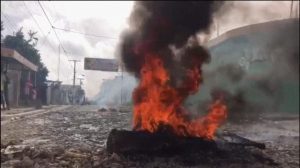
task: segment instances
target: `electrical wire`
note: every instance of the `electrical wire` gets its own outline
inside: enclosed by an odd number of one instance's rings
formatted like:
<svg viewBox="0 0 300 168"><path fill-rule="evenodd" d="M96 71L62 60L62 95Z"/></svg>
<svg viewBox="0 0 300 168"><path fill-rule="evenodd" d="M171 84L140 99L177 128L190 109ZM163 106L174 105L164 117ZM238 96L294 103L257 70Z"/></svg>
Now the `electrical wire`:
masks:
<svg viewBox="0 0 300 168"><path fill-rule="evenodd" d="M17 31L13 28L15 26L12 26L12 24L7 16L1 11L1 13L5 18L6 19L8 24L7 24L9 28L12 32L13 33Z"/></svg>
<svg viewBox="0 0 300 168"><path fill-rule="evenodd" d="M60 46L63 50L67 57L68 55L62 44L60 39L57 34L54 28L54 27L51 22L45 11L40 2L39 0L38 3L42 10L44 14L44 15L51 26L51 27L55 34L57 39L58 39L58 41L60 44Z"/></svg>
<svg viewBox="0 0 300 168"><path fill-rule="evenodd" d="M47 46L50 46L53 50L55 53L56 51L55 47L53 47L48 38L48 36L51 32L51 28L50 31L49 30L46 36L44 33L44 32L41 27L37 21L34 17L30 10L27 6L25 2L23 0L23 3L25 7L31 16L35 23L38 27L41 32L44 36L45 37L43 43L41 43L40 47L41 49L44 45L46 41L47 41L49 45ZM70 67L71 68L72 68L70 64L69 63Z"/></svg>
<svg viewBox="0 0 300 168"><path fill-rule="evenodd" d="M54 27L52 28L56 29L61 30L74 33L80 34L88 36L98 37L103 38L107 38L117 40L117 38L116 37L112 37L100 35L87 34L80 32L74 31L67 29L60 28Z"/></svg>
<svg viewBox="0 0 300 168"><path fill-rule="evenodd" d="M35 23L38 27L41 32L45 37L45 39L44 43L43 43L44 45L45 41L47 41L50 47L55 51L57 50L52 46L52 45L47 38L48 35L49 35L49 32L47 36L46 34L45 36L45 34L42 29L38 22L37 21L34 17L30 10L27 6L25 2L23 0L23 3L26 9L29 13L31 17Z"/></svg>

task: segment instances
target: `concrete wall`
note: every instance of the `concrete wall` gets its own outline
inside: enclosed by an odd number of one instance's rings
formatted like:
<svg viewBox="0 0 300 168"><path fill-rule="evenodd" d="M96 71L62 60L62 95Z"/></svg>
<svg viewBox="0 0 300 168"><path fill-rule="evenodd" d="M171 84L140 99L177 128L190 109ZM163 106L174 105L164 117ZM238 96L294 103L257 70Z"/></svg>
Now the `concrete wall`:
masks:
<svg viewBox="0 0 300 168"><path fill-rule="evenodd" d="M84 100L85 94L83 90L82 90L80 86L76 86L74 90L72 85L58 85L56 86L50 85L47 90L47 100L48 104L58 105L62 105L75 104L82 104Z"/></svg>
<svg viewBox="0 0 300 168"><path fill-rule="evenodd" d="M234 95L241 91L247 103L262 107L260 110L286 112L299 112L299 20L292 19L269 23L265 26L252 26L251 31L246 31L237 36L233 36L214 44L209 49L212 56L211 63L203 67L204 77L204 82L200 88L200 92L189 98L187 104L196 105L210 98L211 91L216 88L221 88ZM241 75L240 79L234 81L230 77L234 75ZM244 30L239 28L239 31Z"/></svg>

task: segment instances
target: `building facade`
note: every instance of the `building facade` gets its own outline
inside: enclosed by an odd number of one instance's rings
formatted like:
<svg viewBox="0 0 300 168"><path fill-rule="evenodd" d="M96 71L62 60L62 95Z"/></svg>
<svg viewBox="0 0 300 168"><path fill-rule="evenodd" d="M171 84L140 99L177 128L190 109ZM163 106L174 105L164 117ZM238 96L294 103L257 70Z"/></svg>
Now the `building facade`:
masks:
<svg viewBox="0 0 300 168"><path fill-rule="evenodd" d="M9 81L8 88L8 97L9 103L11 107L17 107L21 105L22 97L22 90L24 84L22 81L21 76L26 73L27 79L29 79L34 82L33 83L35 86L35 74L38 70L38 66L29 61L15 50L8 48L5 47L1 45L1 67L6 71L10 82Z"/></svg>

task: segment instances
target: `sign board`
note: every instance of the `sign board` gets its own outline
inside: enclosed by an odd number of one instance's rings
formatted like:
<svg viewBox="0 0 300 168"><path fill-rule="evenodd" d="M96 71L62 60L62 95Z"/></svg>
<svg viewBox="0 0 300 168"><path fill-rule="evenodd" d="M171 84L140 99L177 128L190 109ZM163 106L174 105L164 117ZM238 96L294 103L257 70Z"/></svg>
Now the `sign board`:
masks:
<svg viewBox="0 0 300 168"><path fill-rule="evenodd" d="M119 66L117 60L113 59L109 59L95 58L85 58L84 61L84 69L87 70L91 70L104 71L108 71L117 72Z"/></svg>

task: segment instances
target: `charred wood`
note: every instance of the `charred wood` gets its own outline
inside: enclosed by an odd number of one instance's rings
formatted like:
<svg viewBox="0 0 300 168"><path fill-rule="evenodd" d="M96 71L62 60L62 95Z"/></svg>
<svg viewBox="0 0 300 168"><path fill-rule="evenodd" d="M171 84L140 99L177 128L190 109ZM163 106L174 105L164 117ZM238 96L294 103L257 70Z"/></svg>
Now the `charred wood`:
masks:
<svg viewBox="0 0 300 168"><path fill-rule="evenodd" d="M212 152L220 152L224 150L229 151L235 148L241 148L249 146L261 149L265 149L265 144L253 141L250 140L232 133L225 133L217 135L214 140L210 140L202 138L196 137L180 137L170 133L166 132L148 133L150 132L137 131L119 130L113 129L110 133L107 140L106 146L109 153L136 154L142 153L145 154L165 154L169 155L187 153L195 153L211 151Z"/></svg>

